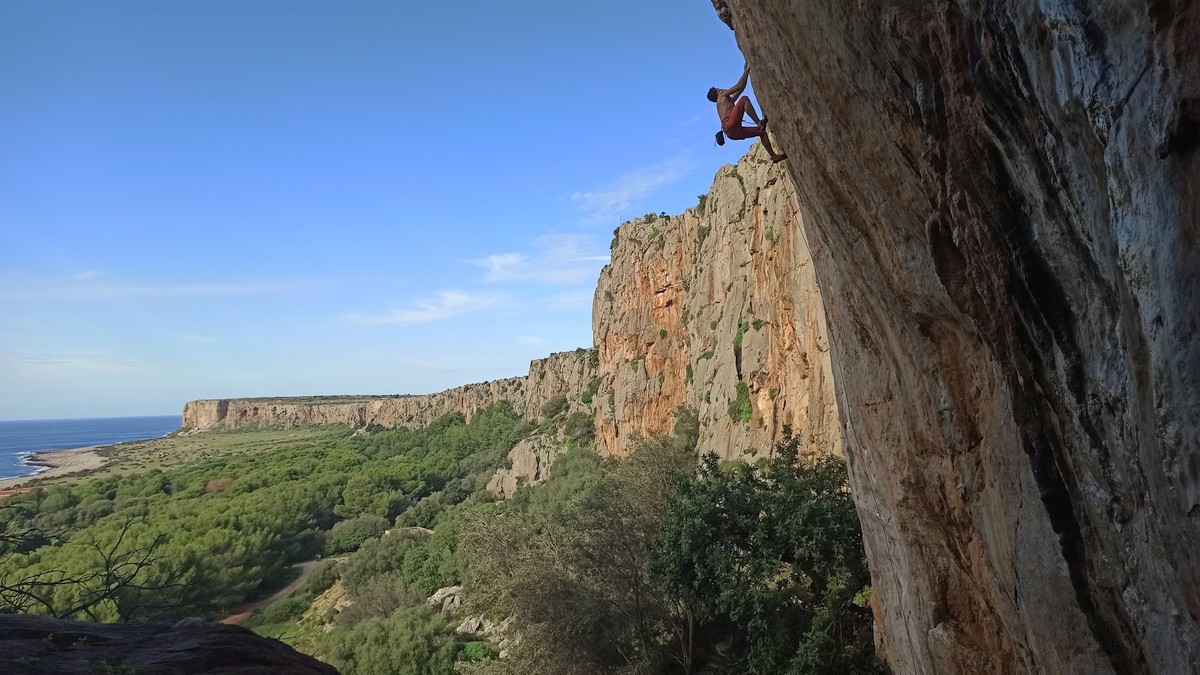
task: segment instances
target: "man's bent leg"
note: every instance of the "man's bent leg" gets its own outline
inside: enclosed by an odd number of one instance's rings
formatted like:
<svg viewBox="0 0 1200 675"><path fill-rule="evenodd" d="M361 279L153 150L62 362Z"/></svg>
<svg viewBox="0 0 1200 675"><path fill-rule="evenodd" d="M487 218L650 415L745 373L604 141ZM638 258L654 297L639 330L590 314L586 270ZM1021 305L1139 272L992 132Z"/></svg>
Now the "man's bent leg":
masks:
<svg viewBox="0 0 1200 675"><path fill-rule="evenodd" d="M748 97L743 96L738 102L737 105L741 109L743 114L747 114L756 125L760 125L760 119L752 103Z"/></svg>
<svg viewBox="0 0 1200 675"><path fill-rule="evenodd" d="M725 133L728 138L732 140L743 140L765 136L763 128L755 126L744 126L737 124L729 127L725 129Z"/></svg>

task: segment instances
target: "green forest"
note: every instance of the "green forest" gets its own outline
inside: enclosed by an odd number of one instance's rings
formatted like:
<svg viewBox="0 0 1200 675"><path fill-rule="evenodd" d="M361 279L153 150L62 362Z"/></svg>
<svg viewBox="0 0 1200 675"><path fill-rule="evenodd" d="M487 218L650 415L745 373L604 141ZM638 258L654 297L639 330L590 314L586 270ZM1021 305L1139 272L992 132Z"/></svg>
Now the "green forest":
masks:
<svg viewBox="0 0 1200 675"><path fill-rule="evenodd" d="M424 429L308 428L284 435L277 430L207 432L196 437L216 450L199 453L182 463L109 471L93 477L36 488L0 503L0 609L106 622L248 615L242 625L318 657L348 674L529 673L882 673L873 655L869 578L843 460L830 455L800 457L800 442L787 434L770 456L753 463L696 457L697 418L685 408L677 412L675 434L645 441L625 460L601 459L592 446L591 416L548 405L540 425L522 419L505 403L464 418L450 413ZM484 488L516 442L534 433L553 439L563 447L548 480L499 503ZM269 605L245 608L295 581L299 589Z"/></svg>

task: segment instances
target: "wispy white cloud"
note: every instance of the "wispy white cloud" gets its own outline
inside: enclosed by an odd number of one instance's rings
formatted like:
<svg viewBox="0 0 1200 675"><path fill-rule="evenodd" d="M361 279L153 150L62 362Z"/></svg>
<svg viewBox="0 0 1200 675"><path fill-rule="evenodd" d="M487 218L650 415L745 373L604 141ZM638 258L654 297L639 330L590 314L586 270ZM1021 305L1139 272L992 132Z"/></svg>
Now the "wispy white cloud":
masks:
<svg viewBox="0 0 1200 675"><path fill-rule="evenodd" d="M518 336L513 339L518 343L526 346L537 347L543 347L547 344L547 340L544 338L536 336Z"/></svg>
<svg viewBox="0 0 1200 675"><path fill-rule="evenodd" d="M491 255L473 262L485 269L484 282L529 281L551 284L574 284L593 279L602 265L609 263L609 256L605 254L595 236L587 234L547 234L534 239L530 253L513 252Z"/></svg>
<svg viewBox="0 0 1200 675"><path fill-rule="evenodd" d="M450 290L435 293L431 296L417 300L407 307L374 314L353 313L342 316L343 320L353 323L373 325L416 325L445 320L473 313L506 306L509 301L507 296L499 294L474 294L463 291Z"/></svg>
<svg viewBox="0 0 1200 675"><path fill-rule="evenodd" d="M25 352L17 351L0 353L0 370L12 371L17 376L45 378L129 373L138 370L142 364L139 359L119 354L78 351L50 352Z"/></svg>
<svg viewBox="0 0 1200 675"><path fill-rule="evenodd" d="M76 282L85 281L90 283L74 283L67 285L24 284L20 286L0 288L0 299L15 301L72 301L81 300L102 301L109 300L170 299L186 297L225 297L271 295L294 293L312 288L312 284L292 281L282 282L165 284L111 282L103 279L104 275L96 272L96 276L72 276Z"/></svg>
<svg viewBox="0 0 1200 675"><path fill-rule="evenodd" d="M588 288L583 288L577 290L560 293L546 299L542 305L548 309L560 310L581 309L591 308L594 296L594 289Z"/></svg>
<svg viewBox="0 0 1200 675"><path fill-rule="evenodd" d="M99 278L106 276L106 273L95 270L86 270L75 274L70 277L72 280L79 281L86 281Z"/></svg>
<svg viewBox="0 0 1200 675"><path fill-rule="evenodd" d="M652 166L626 173L610 184L597 190L573 193L571 198L584 214L584 222L591 224L615 221L622 217L633 217L632 211L639 206L640 201L657 190L680 179L688 167L686 160L678 157Z"/></svg>

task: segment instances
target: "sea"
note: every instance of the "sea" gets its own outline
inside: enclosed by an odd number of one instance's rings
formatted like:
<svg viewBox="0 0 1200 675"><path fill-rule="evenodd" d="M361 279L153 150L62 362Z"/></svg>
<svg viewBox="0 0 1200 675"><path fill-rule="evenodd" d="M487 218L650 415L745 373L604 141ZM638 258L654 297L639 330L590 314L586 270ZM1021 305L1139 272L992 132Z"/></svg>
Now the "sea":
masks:
<svg viewBox="0 0 1200 675"><path fill-rule="evenodd" d="M35 452L103 445L161 437L182 427L182 417L178 415L158 416L14 421L0 421L0 478L21 477L37 473L40 468L24 463L28 455Z"/></svg>

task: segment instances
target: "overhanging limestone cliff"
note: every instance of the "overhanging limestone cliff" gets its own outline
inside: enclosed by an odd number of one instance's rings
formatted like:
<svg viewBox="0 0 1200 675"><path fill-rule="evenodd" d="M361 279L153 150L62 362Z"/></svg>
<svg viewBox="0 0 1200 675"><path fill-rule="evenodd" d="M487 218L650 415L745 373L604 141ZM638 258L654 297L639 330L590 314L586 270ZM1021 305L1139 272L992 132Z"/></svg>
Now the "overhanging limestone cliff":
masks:
<svg viewBox="0 0 1200 675"><path fill-rule="evenodd" d="M717 0L749 61L756 92L790 164L825 306L838 403L873 577L881 653L897 673L1197 672L1200 655L1200 313L1200 10L1194 2L904 0Z"/></svg>

